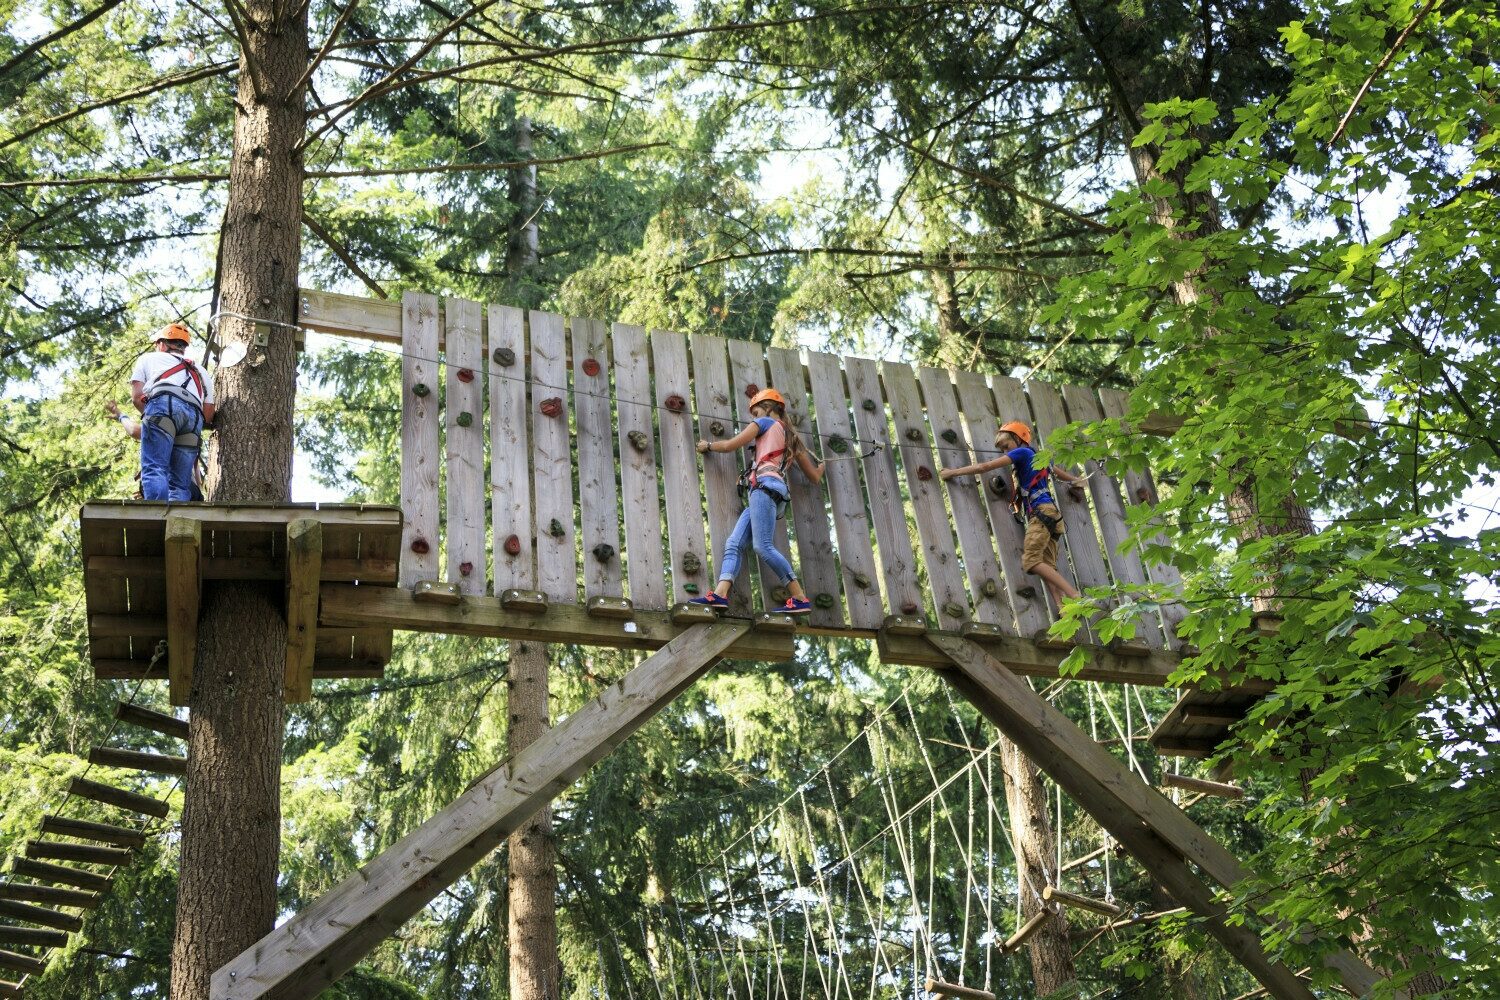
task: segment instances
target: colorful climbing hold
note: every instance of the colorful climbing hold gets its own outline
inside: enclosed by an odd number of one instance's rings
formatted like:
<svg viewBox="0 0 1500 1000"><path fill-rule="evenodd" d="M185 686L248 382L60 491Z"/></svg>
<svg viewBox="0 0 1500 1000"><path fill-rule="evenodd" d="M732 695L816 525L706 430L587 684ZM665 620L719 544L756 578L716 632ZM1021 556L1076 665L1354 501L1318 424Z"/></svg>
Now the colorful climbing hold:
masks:
<svg viewBox="0 0 1500 1000"><path fill-rule="evenodd" d="M851 574L851 580L856 586L862 589L869 589L871 585L871 581L865 574L855 572Z"/></svg>
<svg viewBox="0 0 1500 1000"><path fill-rule="evenodd" d="M521 551L521 543L518 535L513 534L508 536L504 543L504 550L508 555L513 556L519 555Z"/></svg>
<svg viewBox="0 0 1500 1000"><path fill-rule="evenodd" d="M680 413L684 411L686 407L686 402L683 396L674 393L667 396L663 402L664 407L671 412L676 413Z"/></svg>
<svg viewBox="0 0 1500 1000"><path fill-rule="evenodd" d="M472 369L466 368L460 368L455 375L460 382L467 383L471 383L474 378L474 373Z"/></svg>
<svg viewBox="0 0 1500 1000"><path fill-rule="evenodd" d="M642 430L633 430L628 432L627 438L632 447L639 452L643 452L647 451L649 440L647 433Z"/></svg>
<svg viewBox="0 0 1500 1000"><path fill-rule="evenodd" d="M516 357L514 350L506 347L495 348L492 354L492 359L496 365L503 367L507 367L511 366L515 363Z"/></svg>
<svg viewBox="0 0 1500 1000"><path fill-rule="evenodd" d="M947 616L954 618L960 618L964 617L966 613L966 609L955 603L956 602L945 602L942 609Z"/></svg>
<svg viewBox="0 0 1500 1000"><path fill-rule="evenodd" d="M709 427L709 432L715 436L723 436L725 432L725 428L724 424L718 421L713 421Z"/></svg>
<svg viewBox="0 0 1500 1000"><path fill-rule="evenodd" d="M827 445L830 450L838 454L842 454L846 452L848 448L848 442L842 437L838 435L830 435L827 440Z"/></svg>
<svg viewBox="0 0 1500 1000"><path fill-rule="evenodd" d="M467 577L471 575L475 565L469 561L465 561L460 564L459 569L461 575Z"/></svg>
<svg viewBox="0 0 1500 1000"><path fill-rule="evenodd" d="M601 368L600 364L595 358L587 358L582 363L581 368L584 375L591 377L597 376L600 372Z"/></svg>
<svg viewBox="0 0 1500 1000"><path fill-rule="evenodd" d="M747 398L752 398L760 392L760 387L754 383L747 383L744 388L744 393Z"/></svg>
<svg viewBox="0 0 1500 1000"><path fill-rule="evenodd" d="M932 479L932 472L930 468L924 465L917 468L917 479L924 482Z"/></svg>
<svg viewBox="0 0 1500 1000"><path fill-rule="evenodd" d="M614 547L607 543L598 543L591 551L595 558L602 563L606 563L614 557L616 551Z"/></svg>
<svg viewBox="0 0 1500 1000"><path fill-rule="evenodd" d="M702 567L702 563L699 557L696 553L690 551L683 554L681 558L681 566L684 573L689 575L693 575L699 572Z"/></svg>
<svg viewBox="0 0 1500 1000"><path fill-rule="evenodd" d="M940 436L947 444L956 444L958 440L958 432L950 427L941 431Z"/></svg>
<svg viewBox="0 0 1500 1000"><path fill-rule="evenodd" d="M830 609L834 607L836 602L833 595L825 592L816 594L812 601L816 607L822 609Z"/></svg>
<svg viewBox="0 0 1500 1000"><path fill-rule="evenodd" d="M983 596L990 598L994 598L998 596L998 584L992 579L986 579L982 585L981 590Z"/></svg>
<svg viewBox="0 0 1500 1000"><path fill-rule="evenodd" d="M700 593L700 589L698 585L690 582L683 585L682 588L684 592L695 596Z"/></svg>
<svg viewBox="0 0 1500 1000"><path fill-rule="evenodd" d="M563 406L561 397L551 397L542 401L539 406L540 412L544 415L550 417L557 417L562 414Z"/></svg>
<svg viewBox="0 0 1500 1000"><path fill-rule="evenodd" d="M417 383L412 386L412 393L418 397L425 397L429 395L431 390L425 383Z"/></svg>
<svg viewBox="0 0 1500 1000"><path fill-rule="evenodd" d="M914 427L906 429L905 436L908 441L915 442L921 442L923 438L922 432L917 428Z"/></svg>
<svg viewBox="0 0 1500 1000"><path fill-rule="evenodd" d="M565 528L558 519L554 518L550 520L549 529L549 534L555 538L562 538L565 534Z"/></svg>
<svg viewBox="0 0 1500 1000"><path fill-rule="evenodd" d="M862 408L867 411L872 412L876 411L878 408L878 403L874 400L868 398L862 401Z"/></svg>
<svg viewBox="0 0 1500 1000"><path fill-rule="evenodd" d="M914 615L919 613L921 609L919 603L912 601L907 601L902 604L901 609L903 614L910 615Z"/></svg>
<svg viewBox="0 0 1500 1000"><path fill-rule="evenodd" d="M427 540L421 536L413 539L410 545L411 551L417 554L427 554L430 550L430 546Z"/></svg>
<svg viewBox="0 0 1500 1000"><path fill-rule="evenodd" d="M455 421L458 427L470 427L473 422L472 414L466 411L462 411L457 414Z"/></svg>

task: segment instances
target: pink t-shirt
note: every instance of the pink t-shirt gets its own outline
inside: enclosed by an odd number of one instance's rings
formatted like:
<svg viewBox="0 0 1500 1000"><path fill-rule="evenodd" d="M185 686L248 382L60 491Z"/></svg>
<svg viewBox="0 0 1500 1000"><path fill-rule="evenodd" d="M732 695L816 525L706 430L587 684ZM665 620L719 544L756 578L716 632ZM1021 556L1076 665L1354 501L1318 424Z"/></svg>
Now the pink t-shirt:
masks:
<svg viewBox="0 0 1500 1000"><path fill-rule="evenodd" d="M754 456L751 478L752 485L766 480L771 480L784 484L784 471L787 439L785 428L777 418L761 417L753 420L758 432L754 444Z"/></svg>

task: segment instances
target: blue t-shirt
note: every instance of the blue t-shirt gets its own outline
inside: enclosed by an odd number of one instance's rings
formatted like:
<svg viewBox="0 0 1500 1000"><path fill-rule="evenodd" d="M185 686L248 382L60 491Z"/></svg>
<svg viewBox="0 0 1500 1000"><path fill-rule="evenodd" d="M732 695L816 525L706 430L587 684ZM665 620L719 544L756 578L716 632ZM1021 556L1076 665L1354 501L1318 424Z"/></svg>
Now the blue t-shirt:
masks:
<svg viewBox="0 0 1500 1000"><path fill-rule="evenodd" d="M1036 451L1030 447L1022 446L1011 450L1007 454L1015 468L1017 488L1028 492L1024 499L1028 511L1041 504L1051 504L1055 502L1049 490L1049 468L1038 470L1033 467Z"/></svg>

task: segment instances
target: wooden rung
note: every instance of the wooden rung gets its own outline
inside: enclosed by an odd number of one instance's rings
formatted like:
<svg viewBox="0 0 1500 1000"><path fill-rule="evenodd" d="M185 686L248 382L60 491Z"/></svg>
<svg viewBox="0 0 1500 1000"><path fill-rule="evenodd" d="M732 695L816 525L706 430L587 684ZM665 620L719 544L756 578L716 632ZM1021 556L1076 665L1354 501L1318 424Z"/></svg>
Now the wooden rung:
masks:
<svg viewBox="0 0 1500 1000"><path fill-rule="evenodd" d="M629 620L635 616L632 602L628 599L619 597L597 596L588 599L586 609L589 614L595 617L620 620Z"/></svg>
<svg viewBox="0 0 1500 1000"><path fill-rule="evenodd" d="M928 977L924 986L928 992L938 997L961 998L965 1000L996 1000L996 994L987 991L955 984L947 983Z"/></svg>
<svg viewBox="0 0 1500 1000"><path fill-rule="evenodd" d="M435 580L421 580L413 586L413 598L422 603L455 605L462 603L464 596L458 584Z"/></svg>
<svg viewBox="0 0 1500 1000"><path fill-rule="evenodd" d="M115 718L123 722L151 730L165 736L185 740L189 739L189 723L169 715L126 702L118 702L115 711Z"/></svg>
<svg viewBox="0 0 1500 1000"><path fill-rule="evenodd" d="M8 969L31 975L39 975L45 971L47 963L43 960L0 949L0 968Z"/></svg>
<svg viewBox="0 0 1500 1000"><path fill-rule="evenodd" d="M18 983L4 981L0 981L0 1000L18 1000L23 997L23 986Z"/></svg>
<svg viewBox="0 0 1500 1000"><path fill-rule="evenodd" d="M132 812L164 819L168 814L169 808L167 803L135 792L107 785L82 778L75 778L70 781L67 794L114 806Z"/></svg>
<svg viewBox="0 0 1500 1000"><path fill-rule="evenodd" d="M69 932L75 932L81 929L83 924L82 918L66 914L53 910L16 902L0 900L0 917L18 920L22 922Z"/></svg>
<svg viewBox="0 0 1500 1000"><path fill-rule="evenodd" d="M104 747L96 747L90 751L88 759L90 763L105 766L142 771L171 776L182 776L186 774L187 758L183 757Z"/></svg>
<svg viewBox="0 0 1500 1000"><path fill-rule="evenodd" d="M0 900L4 900L89 909L95 909L103 897L98 893L43 885L7 882L0 884Z"/></svg>
<svg viewBox="0 0 1500 1000"><path fill-rule="evenodd" d="M139 849L145 846L145 835L139 831L115 825L85 821L45 814L42 822L41 833L78 838L128 848Z"/></svg>
<svg viewBox="0 0 1500 1000"><path fill-rule="evenodd" d="M1053 886L1045 886L1042 894L1045 901L1058 903L1115 918L1123 912L1122 908L1106 901L1094 899L1065 891Z"/></svg>
<svg viewBox="0 0 1500 1000"><path fill-rule="evenodd" d="M501 595L501 606L507 610L537 613L546 613L548 606L547 596L541 591L518 589L505 589Z"/></svg>
<svg viewBox="0 0 1500 1000"><path fill-rule="evenodd" d="M1201 793L1235 799L1242 799L1244 795L1244 788L1235 785L1167 772L1163 776L1163 785Z"/></svg>
<svg viewBox="0 0 1500 1000"><path fill-rule="evenodd" d="M1043 907L1029 919L1010 937L1002 944L1002 951L1006 953L1014 952L1031 937L1035 935L1052 913L1051 907Z"/></svg>
<svg viewBox="0 0 1500 1000"><path fill-rule="evenodd" d="M1194 725L1206 725L1226 728L1235 725L1244 719L1243 714L1233 714L1225 711L1221 708L1217 709L1208 707L1182 706L1178 711L1178 717L1182 723Z"/></svg>
<svg viewBox="0 0 1500 1000"><path fill-rule="evenodd" d="M72 862L113 866L128 864L133 856L131 851L121 848L36 840L28 842L25 851L27 857L36 860L68 861Z"/></svg>
<svg viewBox="0 0 1500 1000"><path fill-rule="evenodd" d="M67 885L95 892L106 892L113 886L113 878L90 871L21 858L13 859L11 870L13 874L62 885Z"/></svg>
<svg viewBox="0 0 1500 1000"><path fill-rule="evenodd" d="M0 944L45 948L66 946L69 937L65 932L48 929L7 925L0 925Z"/></svg>

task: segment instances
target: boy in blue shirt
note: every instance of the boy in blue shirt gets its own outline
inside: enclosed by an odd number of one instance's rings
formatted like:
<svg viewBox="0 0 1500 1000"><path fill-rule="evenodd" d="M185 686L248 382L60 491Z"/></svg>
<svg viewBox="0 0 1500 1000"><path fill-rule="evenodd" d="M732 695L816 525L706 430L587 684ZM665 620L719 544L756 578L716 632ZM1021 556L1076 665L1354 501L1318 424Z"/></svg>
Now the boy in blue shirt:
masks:
<svg viewBox="0 0 1500 1000"><path fill-rule="evenodd" d="M944 481L960 475L981 474L1008 466L1015 467L1015 483L1007 485L1008 499L1015 500L1014 490L1019 493L1027 518L1022 557L1022 570L1041 577L1059 607L1065 598L1078 598L1080 593L1057 570L1058 541L1066 530L1050 489L1049 477L1054 475L1066 484L1081 483L1083 479L1055 466L1038 469L1034 466L1036 451L1031 447L1032 433L1028 425L1020 421L1011 421L1001 426L995 437L995 447L1003 453L997 458L978 464L941 470L939 474Z"/></svg>

